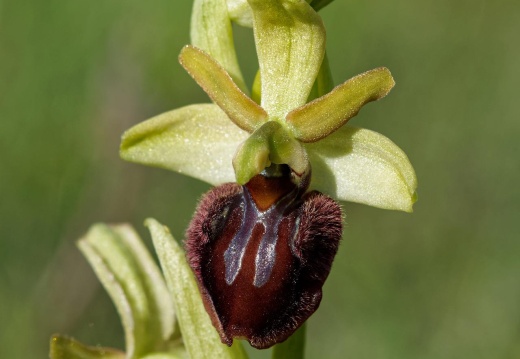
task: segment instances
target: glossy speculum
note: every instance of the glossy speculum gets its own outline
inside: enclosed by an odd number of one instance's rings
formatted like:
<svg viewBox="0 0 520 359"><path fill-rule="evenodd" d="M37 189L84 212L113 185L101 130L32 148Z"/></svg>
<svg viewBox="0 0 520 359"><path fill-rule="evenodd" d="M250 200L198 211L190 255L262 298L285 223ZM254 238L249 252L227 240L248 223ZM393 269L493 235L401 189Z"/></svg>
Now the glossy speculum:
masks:
<svg viewBox="0 0 520 359"><path fill-rule="evenodd" d="M330 198L316 191L306 192L309 178L298 179L298 185L287 166L280 166L276 171L264 172L254 177L244 187L234 183L225 184L209 191L202 199L187 232L186 248L190 265L194 271L206 308L224 344L231 345L234 338L247 339L254 348L267 348L288 338L318 307L321 300L323 284L329 273L342 234L342 218L340 206Z"/></svg>

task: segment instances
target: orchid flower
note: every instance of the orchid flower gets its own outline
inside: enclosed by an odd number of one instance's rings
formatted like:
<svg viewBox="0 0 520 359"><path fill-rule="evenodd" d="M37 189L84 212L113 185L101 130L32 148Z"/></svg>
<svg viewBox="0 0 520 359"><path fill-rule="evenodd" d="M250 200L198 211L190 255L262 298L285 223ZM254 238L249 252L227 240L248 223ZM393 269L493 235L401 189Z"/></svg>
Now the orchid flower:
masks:
<svg viewBox="0 0 520 359"><path fill-rule="evenodd" d="M252 346L261 349L289 340L273 349L273 358L303 358L304 330L295 332L319 306L324 283L329 273L342 236L342 210L335 200L358 202L381 208L411 212L416 198L416 177L408 158L393 142L377 132L345 125L366 103L384 98L395 84L388 69L381 67L356 76L333 88L325 52L325 29L317 11L332 0L194 0L191 30L192 44L183 48L179 57L180 63L209 96L213 103L189 105L160 115L135 126L123 134L120 156L129 161L165 168L197 178L216 186L203 196L186 233L185 254L166 228L153 219L147 221L162 269L162 274L131 226L95 225L78 244L112 298L121 317L126 339L126 351L84 345L73 339L55 335L51 340L51 358L107 358L146 359L215 358L244 359L247 355L238 339L247 339ZM250 95L238 65L232 34L232 20L240 25L253 27L260 69Z"/></svg>
<svg viewBox="0 0 520 359"><path fill-rule="evenodd" d="M384 98L395 84L390 71L383 66L360 74L331 89L325 52L325 30L321 19L311 4L301 0L250 0L246 1L196 0L192 20L192 44L183 48L179 57L180 63L209 96L213 103L190 105L158 116L135 126L122 135L121 156L126 160L165 168L192 176L216 186L203 197L187 231L186 246L188 261L194 273L206 309L224 344L231 345L234 338L245 338L256 348L268 348L289 338L320 305L323 284L328 275L342 235L342 210L334 200L352 201L383 208L411 212L416 196L416 179L414 171L404 152L386 137L372 131L345 125L366 103ZM259 63L259 75L249 96L236 59L231 30L231 19L245 25L252 24ZM316 1L313 6L322 6L327 1Z"/></svg>

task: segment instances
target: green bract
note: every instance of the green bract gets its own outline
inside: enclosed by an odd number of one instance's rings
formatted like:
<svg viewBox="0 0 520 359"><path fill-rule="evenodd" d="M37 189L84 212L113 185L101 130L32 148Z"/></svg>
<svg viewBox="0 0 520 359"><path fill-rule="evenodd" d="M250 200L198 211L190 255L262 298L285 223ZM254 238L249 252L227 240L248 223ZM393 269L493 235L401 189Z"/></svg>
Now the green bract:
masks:
<svg viewBox="0 0 520 359"><path fill-rule="evenodd" d="M100 224L92 226L87 235L78 242L79 247L88 260L115 304L121 318L126 340L126 352L108 348L86 346L73 339L55 335L51 340L50 359L195 359L211 359L215 358L232 359L243 359L247 358L240 342L235 342L231 348L222 344L205 310L194 278L183 251L166 228L151 218L145 222L149 229L163 270L162 274L136 232L129 225L111 226Z"/></svg>
<svg viewBox="0 0 520 359"><path fill-rule="evenodd" d="M233 181L244 184L272 163L289 165L293 171L299 174L309 171L312 163L312 188L332 195L341 200L358 202L382 208L410 211L416 198L416 179L414 171L406 155L389 139L372 131L345 126L346 122L358 113L365 104L385 97L395 84L388 68L378 68L358 75L329 91L331 82L325 54L325 32L322 21L315 10L325 6L329 1L272 0L196 0L192 20L192 45L184 47L179 57L181 64L210 97L214 104L193 105L174 110L137 125L122 135L121 156L129 161L162 167L190 175L215 185ZM231 20L253 26L260 70L253 86L252 98L248 97L236 58L230 24ZM202 16L207 9L211 9L211 16Z"/></svg>

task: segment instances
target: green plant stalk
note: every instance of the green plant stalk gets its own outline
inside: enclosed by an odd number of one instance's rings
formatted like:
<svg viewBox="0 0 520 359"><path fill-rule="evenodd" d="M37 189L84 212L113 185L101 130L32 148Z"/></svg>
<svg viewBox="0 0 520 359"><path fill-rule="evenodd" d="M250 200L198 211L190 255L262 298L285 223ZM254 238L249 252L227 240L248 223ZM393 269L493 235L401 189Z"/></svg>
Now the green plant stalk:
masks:
<svg viewBox="0 0 520 359"><path fill-rule="evenodd" d="M303 359L304 357L305 346L306 336L306 323L304 323L295 333L284 342L278 344L273 347L272 359Z"/></svg>

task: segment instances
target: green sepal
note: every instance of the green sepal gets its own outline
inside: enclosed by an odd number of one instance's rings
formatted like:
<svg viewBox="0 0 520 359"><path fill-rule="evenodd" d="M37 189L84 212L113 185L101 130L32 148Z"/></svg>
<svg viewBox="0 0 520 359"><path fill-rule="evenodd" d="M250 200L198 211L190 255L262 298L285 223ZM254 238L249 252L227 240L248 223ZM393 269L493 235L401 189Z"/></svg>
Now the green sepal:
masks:
<svg viewBox="0 0 520 359"><path fill-rule="evenodd" d="M417 183L415 172L406 154L394 143L386 137L376 132L365 129L348 126L344 126L339 130L318 142L305 145L313 168L311 188L324 192L340 200L361 203L384 209L399 210L412 213L414 203L417 199L416 189Z"/></svg>
<svg viewBox="0 0 520 359"><path fill-rule="evenodd" d="M49 355L50 359L126 359L126 356L124 352L111 348L107 348L95 346L87 346L74 339L58 335L54 335L51 339L50 344L50 351Z"/></svg>
<svg viewBox="0 0 520 359"><path fill-rule="evenodd" d="M349 119L355 116L366 103L380 99L387 95L393 87L395 83L390 72L387 68L381 67L356 76L336 87L329 93L305 105L291 111L286 117L287 122L294 130L294 136L299 140L303 142L315 142L329 135L345 124Z"/></svg>
<svg viewBox="0 0 520 359"><path fill-rule="evenodd" d="M120 148L120 155L124 160L167 169L188 175L214 185L235 181L235 175L232 165L232 159L238 146L248 137L248 133L242 130L232 123L227 116L216 104L200 104L183 107L157 116L141 123L128 130L123 134Z"/></svg>
<svg viewBox="0 0 520 359"><path fill-rule="evenodd" d="M209 96L228 116L237 126L248 132L252 132L263 123L267 120L267 113L256 103L239 89L232 79L223 67L218 64L214 59L202 50L192 46L185 46L182 50L179 57L180 63Z"/></svg>
<svg viewBox="0 0 520 359"><path fill-rule="evenodd" d="M192 44L208 53L211 56L226 69L240 89L246 93L248 92L237 59L232 31L231 21L228 12L226 0L195 0L193 5L190 34Z"/></svg>
<svg viewBox="0 0 520 359"><path fill-rule="evenodd" d="M169 289L172 296L175 309L186 349L192 359L246 359L247 355L239 341L235 341L231 347L222 344L218 334L211 321L204 307L201 296L191 269L186 260L185 253L172 236L167 228L153 219L147 219L145 223L149 230Z"/></svg>
<svg viewBox="0 0 520 359"><path fill-rule="evenodd" d="M254 33L261 75L262 97L260 103L272 119L283 119L290 110L305 104L321 64L325 49L325 30L320 16L304 0L248 0L253 12Z"/></svg>
<svg viewBox="0 0 520 359"><path fill-rule="evenodd" d="M132 227L128 225L110 226L103 224L97 224L92 226L86 235L78 241L78 246L89 262L114 303L120 316L125 334L127 358L139 358L144 355L165 349L168 341L173 333L175 321L174 311L170 295L159 270L146 248Z"/></svg>
<svg viewBox="0 0 520 359"><path fill-rule="evenodd" d="M233 161L237 183L241 184L245 184L253 177L261 172L272 163L279 164L287 164L295 172L300 175L306 172L309 167L307 155L302 145L288 134L284 127L275 121L269 121L258 129L245 141L241 145L238 149Z"/></svg>

